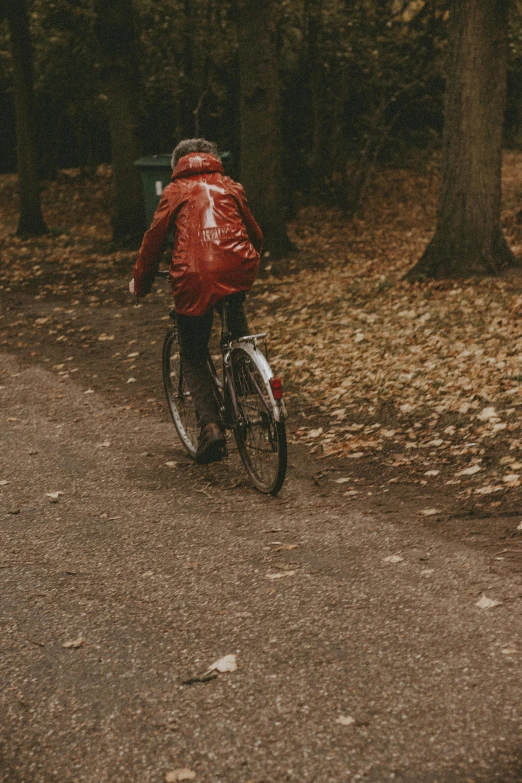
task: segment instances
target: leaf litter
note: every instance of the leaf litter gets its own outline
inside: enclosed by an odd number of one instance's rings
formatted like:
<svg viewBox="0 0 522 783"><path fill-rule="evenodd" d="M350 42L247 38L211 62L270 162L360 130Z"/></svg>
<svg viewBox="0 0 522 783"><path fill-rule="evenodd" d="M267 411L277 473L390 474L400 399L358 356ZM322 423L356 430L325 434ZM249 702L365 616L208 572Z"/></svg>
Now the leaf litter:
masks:
<svg viewBox="0 0 522 783"><path fill-rule="evenodd" d="M275 307L265 295L258 296L255 317L258 325L268 325L272 360L285 379L285 385L301 404L323 418L319 428L316 420L295 430L293 438L321 456L376 460L386 464L390 456L407 470L425 467L423 473L443 479L461 478L458 496L468 498L479 482L500 487L506 493L519 479L504 480L501 474L514 475L508 465L499 466L495 459L479 465L482 458L501 449L513 463L521 458L520 409L522 405L522 279L517 275L478 280L405 282L402 276L422 254L435 224L436 189L422 178L395 171L386 176L396 184L396 200L386 200L377 188L385 190L384 173L374 186L372 202L362 217L346 223L339 215L307 208L293 228L293 240L319 261L313 268L271 280L279 298ZM505 185L504 228L516 253L522 250L522 229L513 217L518 206L515 187L522 179L522 156L505 155ZM407 216L398 201L408 204Z"/></svg>

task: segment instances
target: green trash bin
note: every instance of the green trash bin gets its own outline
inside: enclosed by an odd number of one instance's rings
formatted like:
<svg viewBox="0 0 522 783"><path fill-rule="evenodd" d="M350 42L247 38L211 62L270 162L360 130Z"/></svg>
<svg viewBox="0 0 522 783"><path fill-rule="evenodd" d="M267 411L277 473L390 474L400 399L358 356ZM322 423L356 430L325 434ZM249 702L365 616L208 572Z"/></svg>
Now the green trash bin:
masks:
<svg viewBox="0 0 522 783"><path fill-rule="evenodd" d="M156 154L142 157L135 162L136 167L140 170L143 188L146 220L146 229L150 226L153 216L158 204L163 190L170 182L172 171L170 163L171 159L171 155L167 154Z"/></svg>
<svg viewBox="0 0 522 783"><path fill-rule="evenodd" d="M170 163L171 159L171 154L155 154L140 158L134 163L140 172L143 186L146 221L146 229L150 226L155 211L159 202L160 197L164 188L168 185L171 179L172 171ZM221 160L226 174L235 178L234 163L232 154L227 151L223 151L219 156Z"/></svg>

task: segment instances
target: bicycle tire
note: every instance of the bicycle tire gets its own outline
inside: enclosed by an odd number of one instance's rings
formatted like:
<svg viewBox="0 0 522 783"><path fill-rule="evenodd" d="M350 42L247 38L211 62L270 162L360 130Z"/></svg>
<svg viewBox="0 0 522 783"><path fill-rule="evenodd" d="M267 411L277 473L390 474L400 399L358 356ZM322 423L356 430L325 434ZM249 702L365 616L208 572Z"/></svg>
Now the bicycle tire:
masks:
<svg viewBox="0 0 522 783"><path fill-rule="evenodd" d="M185 449L191 457L195 458L197 448L199 429L196 411L191 394L186 388L184 383L180 357L180 347L178 329L174 326L167 333L164 341L162 355L162 370L164 386L170 413L179 437Z"/></svg>
<svg viewBox="0 0 522 783"><path fill-rule="evenodd" d="M238 411L238 420L234 428L234 434L241 460L255 487L261 492L275 496L281 488L285 480L287 465L287 444L285 424L281 415L277 413L267 377L268 366L263 357L254 350L249 350L243 347L235 347L231 353L231 369Z"/></svg>

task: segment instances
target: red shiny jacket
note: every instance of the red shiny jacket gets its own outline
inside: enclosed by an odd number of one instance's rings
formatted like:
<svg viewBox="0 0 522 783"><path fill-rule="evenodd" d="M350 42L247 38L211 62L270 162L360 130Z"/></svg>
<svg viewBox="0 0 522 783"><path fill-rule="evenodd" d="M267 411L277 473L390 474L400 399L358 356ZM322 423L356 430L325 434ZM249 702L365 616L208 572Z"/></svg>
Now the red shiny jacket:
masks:
<svg viewBox="0 0 522 783"><path fill-rule="evenodd" d="M145 233L134 269L135 294L141 297L150 292L169 235L174 229L174 248L170 272L176 312L183 315L197 316L202 315L219 300L229 294L250 289L258 272L262 238L262 233L249 209L243 187L225 175L219 158L207 153L192 153L182 157L174 170L171 183L164 189L150 228Z"/></svg>

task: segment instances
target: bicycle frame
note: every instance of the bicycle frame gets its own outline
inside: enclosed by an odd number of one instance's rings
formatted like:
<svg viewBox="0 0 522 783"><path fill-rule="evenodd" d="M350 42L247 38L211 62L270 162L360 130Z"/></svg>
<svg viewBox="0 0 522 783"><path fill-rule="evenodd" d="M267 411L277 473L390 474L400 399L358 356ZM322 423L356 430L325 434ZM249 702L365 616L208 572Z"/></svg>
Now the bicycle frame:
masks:
<svg viewBox="0 0 522 783"><path fill-rule="evenodd" d="M222 376L221 380L209 353L208 360L208 367L213 379L216 400L224 421L229 426L240 420L240 414L237 402L231 370L231 354L235 347L241 347L256 362L266 389L257 389L268 413L269 407L265 400L265 392L268 395L274 418L276 422L283 422L286 418L286 409L283 400L275 400L269 380L273 377L266 355L266 332L253 335L248 335L237 338L232 338L228 326L228 302L225 298L223 305L221 316L222 327L220 343L220 348L222 363ZM227 392L231 403L233 420L230 424L227 420ZM168 279L170 272L161 270L157 273L158 277ZM182 390L182 373L180 373L180 386L179 391L180 397ZM259 344L262 340L264 344L264 352ZM253 380L257 387L257 382Z"/></svg>

